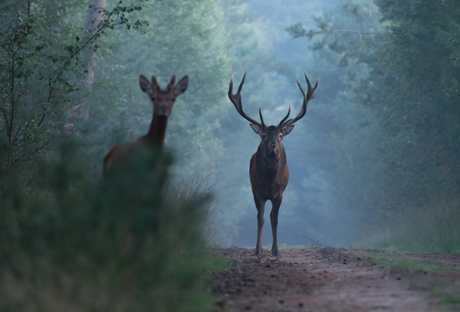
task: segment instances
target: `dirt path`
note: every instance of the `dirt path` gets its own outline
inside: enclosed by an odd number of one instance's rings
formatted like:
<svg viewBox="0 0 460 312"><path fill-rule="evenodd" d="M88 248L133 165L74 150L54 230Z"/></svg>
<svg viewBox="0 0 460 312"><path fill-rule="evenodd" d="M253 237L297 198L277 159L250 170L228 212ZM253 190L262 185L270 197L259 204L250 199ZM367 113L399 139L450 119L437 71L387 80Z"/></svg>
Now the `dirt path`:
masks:
<svg viewBox="0 0 460 312"><path fill-rule="evenodd" d="M222 297L214 306L215 311L354 311L460 311L460 304L456 304L460 297L460 255L412 255L394 254L397 258L417 263L422 262L438 266L432 272L415 271L374 263L380 251L373 251L330 248L312 248L292 250L282 250L279 258L271 257L269 251L265 251L262 257L253 256L253 249L235 248L223 248L215 251L233 260L233 266L227 271L212 273L213 290Z"/></svg>

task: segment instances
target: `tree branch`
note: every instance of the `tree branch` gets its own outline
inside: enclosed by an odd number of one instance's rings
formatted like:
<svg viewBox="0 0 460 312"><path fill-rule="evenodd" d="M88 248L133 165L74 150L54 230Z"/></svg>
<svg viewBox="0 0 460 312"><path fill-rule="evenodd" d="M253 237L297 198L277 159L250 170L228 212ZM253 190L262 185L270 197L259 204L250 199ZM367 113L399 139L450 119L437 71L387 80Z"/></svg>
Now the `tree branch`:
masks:
<svg viewBox="0 0 460 312"><path fill-rule="evenodd" d="M115 12L116 12L122 1L119 1L117 5L110 13L104 21L101 21L98 26L102 24L102 26L96 30L90 38L88 38L86 42L70 56L64 64L60 68L57 72L56 77L57 79L61 75L64 69L68 67L71 62L80 52L86 48L88 44L92 42L96 36L102 32L103 30L109 26L110 19ZM51 95L53 90L53 88L57 81L56 78L51 85L51 78L49 85L50 90L47 102L49 104L51 99ZM37 126L39 128L49 111L45 109L45 111L40 121Z"/></svg>
<svg viewBox="0 0 460 312"><path fill-rule="evenodd" d="M15 137L12 143L10 144L13 145L14 145L17 140L18 136L19 138L18 134L21 129L22 125L21 125L18 127L18 131L17 129Z"/></svg>
<svg viewBox="0 0 460 312"><path fill-rule="evenodd" d="M15 107L14 98L14 94L15 68L15 57L14 59L15 53L12 53L12 66L11 85L11 115L8 133L7 132L9 144L11 144L12 135L12 131L14 114L14 105Z"/></svg>
<svg viewBox="0 0 460 312"><path fill-rule="evenodd" d="M386 33L378 32L371 32L355 30L341 30L333 29L329 30L315 31L311 30L306 33L302 34L297 34L297 38L302 36L311 38L316 35L323 34L328 34L333 33L335 32L348 34L349 33L356 33L360 36L360 40L362 35L386 35Z"/></svg>
<svg viewBox="0 0 460 312"><path fill-rule="evenodd" d="M51 84L51 80L49 77L49 91L48 98L46 103L49 104L50 102L53 90L53 86ZM46 108L45 107L45 111L40 121L37 126L37 129L41 125L48 112Z"/></svg>
<svg viewBox="0 0 460 312"><path fill-rule="evenodd" d="M9 127L7 111L6 108L2 108L0 105L0 109L3 114L5 123L5 130L8 132ZM4 102L6 102L6 98L4 98Z"/></svg>

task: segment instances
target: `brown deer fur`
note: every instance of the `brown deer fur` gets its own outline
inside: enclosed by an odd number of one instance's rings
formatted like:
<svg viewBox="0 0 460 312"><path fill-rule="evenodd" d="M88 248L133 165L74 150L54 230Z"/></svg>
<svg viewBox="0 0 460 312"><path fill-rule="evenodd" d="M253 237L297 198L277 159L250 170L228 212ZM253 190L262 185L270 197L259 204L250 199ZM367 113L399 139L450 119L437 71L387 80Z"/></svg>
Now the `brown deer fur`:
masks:
<svg viewBox="0 0 460 312"><path fill-rule="evenodd" d="M300 119L305 115L307 106L309 100L315 98L318 81L313 89L306 74L305 75L308 87L308 92L305 92L298 81L297 82L304 98L302 109L295 118L287 120L290 114L290 106L287 114L277 126L266 126L263 120L260 105L259 112L261 122L256 121L244 113L241 100L241 91L246 76L246 72L235 95L233 95L233 75L230 83L228 96L238 112L241 116L251 122L250 127L262 138L257 151L251 158L249 171L252 190L256 207L258 212L257 217L258 224L257 239L255 254L260 255L262 250L261 241L262 230L264 223L265 202L269 199L272 203L272 210L270 214L270 218L273 238L272 251L272 256L278 256L277 235L278 215L284 192L289 182L289 170L287 165L285 149L282 143L282 139L291 132L294 127L294 123Z"/></svg>
<svg viewBox="0 0 460 312"><path fill-rule="evenodd" d="M184 76L175 86L175 76L173 75L170 82L165 90L161 90L154 75L151 82L144 76L140 74L139 81L141 90L148 95L153 105L153 114L152 119L148 133L135 141L115 145L104 158L103 172L105 176L116 170L115 168L119 167L128 162L132 159L133 154L143 147L153 147L162 150L165 137L168 118L171 114L174 103L177 97L186 91L188 84L188 76Z"/></svg>

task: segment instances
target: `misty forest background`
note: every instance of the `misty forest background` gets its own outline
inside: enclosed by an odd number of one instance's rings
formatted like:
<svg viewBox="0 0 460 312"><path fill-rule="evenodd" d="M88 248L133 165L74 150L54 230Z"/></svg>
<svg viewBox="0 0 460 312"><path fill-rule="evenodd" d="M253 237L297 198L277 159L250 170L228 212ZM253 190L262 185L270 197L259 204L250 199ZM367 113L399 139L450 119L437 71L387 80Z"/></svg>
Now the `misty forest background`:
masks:
<svg viewBox="0 0 460 312"><path fill-rule="evenodd" d="M41 268L30 280L49 285L40 272L55 271L58 280L67 285L61 270L95 285L97 296L80 291L81 300L90 307L106 304L110 288L139 287L131 297L112 295L116 304L141 310L138 300L145 290L155 286L146 271L172 284L153 295L157 310L180 310L177 292L198 283L201 266L215 260L200 258L209 243L245 246L256 245L256 213L248 176L249 161L260 140L227 99L228 84L233 72L237 84L247 69L247 78L242 92L245 111L256 119L260 102L266 123L278 124L292 102L293 115L298 113L303 98L295 82L296 77L305 86L303 72L320 81L316 98L309 103L307 114L284 140L291 176L279 214L278 241L290 245L363 246L413 252L460 252L460 3L455 0L420 1L376 0L313 0L309 1L239 0L86 1L38 0L25 1L7 0L0 1L0 254L2 267L14 276L27 276L37 266ZM165 146L172 158L167 189L163 194L153 191L156 182L141 173L108 189L101 177L103 156L117 143L134 140L148 132L153 106L139 88L138 75L156 76L164 88L172 75L190 75L189 89L177 100L169 121ZM264 226L263 245L271 244L270 226ZM204 294L181 292L196 302ZM7 301L12 310L20 303ZM152 194L144 198L146 185ZM92 269L105 273L94 277ZM186 274L176 273L184 265Z"/></svg>

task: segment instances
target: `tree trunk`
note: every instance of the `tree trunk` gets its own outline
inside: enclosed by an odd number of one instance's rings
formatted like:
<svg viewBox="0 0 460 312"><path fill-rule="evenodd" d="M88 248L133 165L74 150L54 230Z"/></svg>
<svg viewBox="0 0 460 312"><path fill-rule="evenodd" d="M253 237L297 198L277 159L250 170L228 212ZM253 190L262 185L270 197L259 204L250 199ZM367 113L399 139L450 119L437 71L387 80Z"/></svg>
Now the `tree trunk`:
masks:
<svg viewBox="0 0 460 312"><path fill-rule="evenodd" d="M64 17L64 9L63 0L51 0L47 1L48 5L46 7L46 13L47 19L49 19L51 26L49 30L50 34L56 36L60 36L61 32L61 28L62 20ZM30 7L30 0L29 2L29 9Z"/></svg>
<svg viewBox="0 0 460 312"><path fill-rule="evenodd" d="M90 44L84 52L84 56L81 62L87 72L84 74L79 83L79 88L87 92L91 92L94 79L94 72L96 65L96 52L93 51L93 44ZM86 21L84 27L87 38L88 37L92 36L97 29L98 24L103 19L103 15L100 9L104 9L106 4L106 0L90 0L92 7L88 8L87 11ZM88 120L89 116L88 108L86 104L87 100L84 98L79 105L76 106L74 110L75 112L84 118L84 120Z"/></svg>
<svg viewBox="0 0 460 312"><path fill-rule="evenodd" d="M96 53L92 49L92 44L90 48L85 51L85 56L83 62L83 64L88 73L83 77L81 87L86 90L91 91L94 78L94 70L96 66ZM86 34L89 36L93 35L93 34L99 23L103 18L103 14L98 10L94 8L88 8L87 13L86 21L84 26ZM91 4L97 8L105 8L106 0L90 0Z"/></svg>

